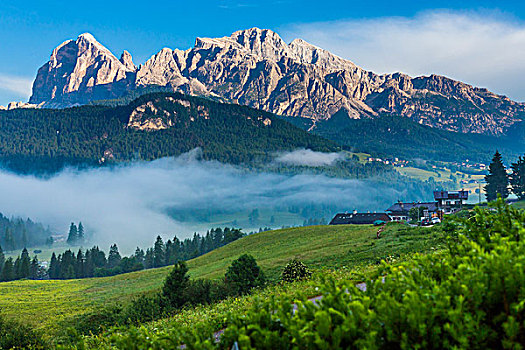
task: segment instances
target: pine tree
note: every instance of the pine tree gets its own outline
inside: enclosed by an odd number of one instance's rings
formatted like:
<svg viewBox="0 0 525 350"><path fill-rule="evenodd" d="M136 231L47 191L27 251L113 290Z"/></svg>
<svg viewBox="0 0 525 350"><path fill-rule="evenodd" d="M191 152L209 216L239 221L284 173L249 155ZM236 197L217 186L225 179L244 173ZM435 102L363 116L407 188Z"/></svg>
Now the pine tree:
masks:
<svg viewBox="0 0 525 350"><path fill-rule="evenodd" d="M14 263L13 267L14 275L14 279L19 279L20 277L20 273L21 267L20 269L21 263L21 261L20 256L18 256Z"/></svg>
<svg viewBox="0 0 525 350"><path fill-rule="evenodd" d="M187 287L189 283L189 276L187 275L188 269L185 262L179 261L174 267L166 279L163 286L162 290L162 294L163 298L167 301L168 305L175 308L179 308L183 306L185 302L184 292Z"/></svg>
<svg viewBox="0 0 525 350"><path fill-rule="evenodd" d="M93 277L95 268L92 250L88 249L86 250L84 268L85 277Z"/></svg>
<svg viewBox="0 0 525 350"><path fill-rule="evenodd" d="M77 254L76 265L76 278L82 278L86 277L85 274L85 261L83 253L81 249L80 248Z"/></svg>
<svg viewBox="0 0 525 350"><path fill-rule="evenodd" d="M152 248L148 248L146 251L144 262L144 266L146 269L154 267L154 255L153 250Z"/></svg>
<svg viewBox="0 0 525 350"><path fill-rule="evenodd" d="M68 248L62 255L62 256L59 255L58 259L60 262L60 271L59 278L64 279L70 279L75 278L76 274L75 272L76 260L75 254L70 250Z"/></svg>
<svg viewBox="0 0 525 350"><path fill-rule="evenodd" d="M58 279L59 277L59 262L57 258L55 253L53 252L51 257L49 266L48 270L49 278L52 279Z"/></svg>
<svg viewBox="0 0 525 350"><path fill-rule="evenodd" d="M519 200L525 200L525 157L520 156L517 162L511 164L512 173L510 177L510 184L512 188L512 192L517 196Z"/></svg>
<svg viewBox="0 0 525 350"><path fill-rule="evenodd" d="M488 201L492 201L496 200L498 193L504 199L508 197L509 193L508 186L509 185L508 178L505 168L503 164L501 155L497 150L489 167L489 174L485 176L486 185L485 190L486 196Z"/></svg>
<svg viewBox="0 0 525 350"><path fill-rule="evenodd" d="M30 269L30 273L29 278L34 280L40 278L40 267L37 256L35 256L31 261Z"/></svg>
<svg viewBox="0 0 525 350"><path fill-rule="evenodd" d="M156 240L154 246L153 255L154 253L153 260L153 265L154 267L158 267L165 266L165 247L162 239L160 235L156 237Z"/></svg>
<svg viewBox="0 0 525 350"><path fill-rule="evenodd" d="M113 244L110 248L108 255L107 263L109 268L113 268L119 265L119 264L121 260L121 256L118 250L117 244Z"/></svg>
<svg viewBox="0 0 525 350"><path fill-rule="evenodd" d="M10 281L14 280L16 276L15 275L13 260L10 256L9 258L6 259L2 272L1 279L3 281Z"/></svg>
<svg viewBox="0 0 525 350"><path fill-rule="evenodd" d="M26 248L24 248L21 255L20 264L18 273L18 277L19 279L28 278L30 277L30 274L31 260L29 256L28 252Z"/></svg>
<svg viewBox="0 0 525 350"><path fill-rule="evenodd" d="M85 236L84 228L82 224L82 222L79 222L78 228L78 232L77 236L78 242L84 242Z"/></svg>
<svg viewBox="0 0 525 350"><path fill-rule="evenodd" d="M67 243L71 245L76 243L78 239L78 231L77 226L73 223L71 223L67 240Z"/></svg>
<svg viewBox="0 0 525 350"><path fill-rule="evenodd" d="M142 264L144 263L145 255L144 251L138 247L137 247L135 251L134 256L137 262L138 263Z"/></svg>

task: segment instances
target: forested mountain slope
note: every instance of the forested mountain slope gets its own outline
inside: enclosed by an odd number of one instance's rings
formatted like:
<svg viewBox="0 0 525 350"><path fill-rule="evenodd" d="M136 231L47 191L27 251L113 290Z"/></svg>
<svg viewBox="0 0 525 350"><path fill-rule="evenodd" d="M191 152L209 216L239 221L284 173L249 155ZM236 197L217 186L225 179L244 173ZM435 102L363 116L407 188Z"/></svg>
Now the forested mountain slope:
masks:
<svg viewBox="0 0 525 350"><path fill-rule="evenodd" d="M518 123L508 130L509 135L492 136L473 133L459 133L430 127L399 116L384 115L374 118L350 119L345 111L340 111L328 120L318 121L313 125L310 118L295 118L285 117L285 119L302 128L325 138L336 142L343 147L354 151L371 153L376 155L390 157L397 157L405 159L418 159L459 162L467 159L482 162L486 162L497 149L509 155L518 156L525 151L525 140L523 133L525 122Z"/></svg>
<svg viewBox="0 0 525 350"><path fill-rule="evenodd" d="M105 106L84 106L65 109L18 109L0 112L0 161L10 169L20 172L53 172L67 165L97 165L130 160L151 160L168 156L176 156L196 148L202 149L202 159L211 159L234 164L261 162L273 159L275 152L303 148L319 151L336 151L340 149L335 143L310 134L276 117L272 114L243 106L216 102L208 99L193 97L176 93L156 93L143 96L126 105L113 107Z"/></svg>

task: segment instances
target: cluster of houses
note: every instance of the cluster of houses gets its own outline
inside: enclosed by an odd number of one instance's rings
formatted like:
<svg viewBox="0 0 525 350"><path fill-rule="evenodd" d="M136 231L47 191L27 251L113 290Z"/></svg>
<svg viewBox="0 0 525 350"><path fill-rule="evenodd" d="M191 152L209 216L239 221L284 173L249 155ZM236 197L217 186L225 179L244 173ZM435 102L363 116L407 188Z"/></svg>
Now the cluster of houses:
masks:
<svg viewBox="0 0 525 350"><path fill-rule="evenodd" d="M367 162L379 162L385 164L390 164L396 167L404 167L409 165L409 161L407 160L400 159L396 157L394 158L380 158L370 157L366 159L369 161Z"/></svg>
<svg viewBox="0 0 525 350"><path fill-rule="evenodd" d="M448 215L460 210L468 199L469 192L465 190L458 191L433 191L434 202L403 202L399 201L388 208L385 212L377 213L359 213L355 211L351 213L339 213L331 220L330 225L345 224L373 224L377 222L391 222L389 221L403 222L410 221L410 210L414 208L418 209L418 215L419 219L438 217L442 219L444 215Z"/></svg>

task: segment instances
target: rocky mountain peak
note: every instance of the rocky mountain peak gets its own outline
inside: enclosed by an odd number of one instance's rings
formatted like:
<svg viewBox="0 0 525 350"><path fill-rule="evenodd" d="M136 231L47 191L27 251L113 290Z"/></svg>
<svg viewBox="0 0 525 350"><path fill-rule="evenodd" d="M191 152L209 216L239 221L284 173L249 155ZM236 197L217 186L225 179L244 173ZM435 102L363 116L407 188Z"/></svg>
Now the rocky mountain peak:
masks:
<svg viewBox="0 0 525 350"><path fill-rule="evenodd" d="M134 72L138 69L137 68L133 62L131 54L128 51L124 50L121 56L119 61L126 67L129 71Z"/></svg>
<svg viewBox="0 0 525 350"><path fill-rule="evenodd" d="M353 63L301 39L295 39L289 45L276 33L267 29L251 28L220 38L197 38L194 47L184 51L164 48L137 68L127 50L118 59L89 33L82 34L75 40L66 41L53 50L49 61L39 71L34 83L30 103L44 103L48 107L58 107L123 96L130 91L143 86L153 85L168 86L174 90L190 94L213 96L279 114L311 118L314 126L318 119L328 119L343 109L350 118L375 117L384 113L408 117L422 124L454 131L500 134L511 125L525 119L525 105L476 87L438 75L424 76L414 78L402 73L380 74L364 70Z"/></svg>
<svg viewBox="0 0 525 350"><path fill-rule="evenodd" d="M30 103L38 104L55 100L69 100L69 95L73 93L80 95L84 93L91 94L100 86L114 83L126 79L126 74L131 70L122 63L106 48L101 44L89 33L83 33L75 41L70 40L63 43L52 52L49 62L39 69L33 85L33 93L30 99ZM89 101L90 95L80 101L85 103Z"/></svg>
<svg viewBox="0 0 525 350"><path fill-rule="evenodd" d="M268 29L260 29L256 27L235 32L230 36L231 39L253 54L264 58L278 61L282 56L286 56L290 55L288 46L278 34Z"/></svg>

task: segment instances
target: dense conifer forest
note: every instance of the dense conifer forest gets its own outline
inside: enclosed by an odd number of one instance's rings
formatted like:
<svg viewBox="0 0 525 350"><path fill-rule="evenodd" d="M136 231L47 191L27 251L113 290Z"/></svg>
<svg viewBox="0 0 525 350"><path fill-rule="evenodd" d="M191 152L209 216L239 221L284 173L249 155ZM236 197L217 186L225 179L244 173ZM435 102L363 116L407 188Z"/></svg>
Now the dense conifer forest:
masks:
<svg viewBox="0 0 525 350"><path fill-rule="evenodd" d="M508 136L497 137L471 133L467 134L448 131L422 125L406 117L387 115L375 118L351 119L343 112L339 112L330 119L317 123L313 133L334 141L346 148L355 151L359 151L391 157L397 157L405 159L421 159L453 162L467 159L482 162L491 156L496 148L512 156L520 155L525 146L523 136L519 137L515 135L524 123L517 124L514 129L508 131ZM311 128L310 120L303 118L287 118L285 119L304 129Z"/></svg>
<svg viewBox="0 0 525 350"><path fill-rule="evenodd" d="M50 230L39 223L35 223L29 219L13 218L8 218L0 213L0 246L6 251L12 251L21 249L27 247L37 246L45 244L52 244L52 234Z"/></svg>
<svg viewBox="0 0 525 350"><path fill-rule="evenodd" d="M202 149L202 159L237 164L272 161L274 152L302 148L318 151L336 151L340 149L335 143L307 133L269 113L238 105L219 103L211 100L178 94L155 93L143 96L126 105L113 107L105 106L85 106L58 110L54 109L17 109L9 111L0 111L0 161L11 170L23 173L46 173L54 172L67 165L89 166L134 160L151 160L168 156L176 156L198 147ZM153 100L158 108L164 108L177 116L172 126L163 130L146 131L128 127L129 118L135 108ZM191 107L166 102L165 96L189 102ZM261 119L270 121L269 125L262 124ZM202 118L202 110L210 114Z"/></svg>

